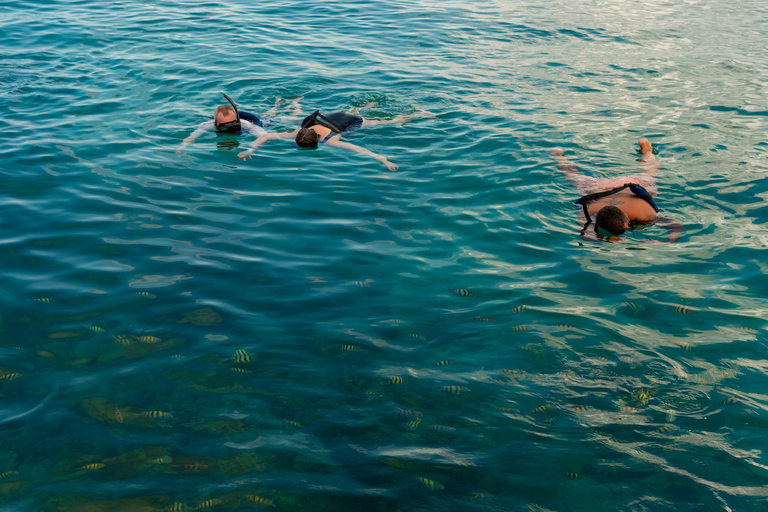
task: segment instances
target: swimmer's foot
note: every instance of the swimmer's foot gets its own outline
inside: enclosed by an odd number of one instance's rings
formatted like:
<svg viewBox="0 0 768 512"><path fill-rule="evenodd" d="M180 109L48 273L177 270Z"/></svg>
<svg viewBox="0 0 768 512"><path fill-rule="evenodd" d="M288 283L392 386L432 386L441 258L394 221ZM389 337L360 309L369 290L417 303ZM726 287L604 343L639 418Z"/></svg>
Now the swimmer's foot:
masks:
<svg viewBox="0 0 768 512"><path fill-rule="evenodd" d="M649 156L653 156L653 151L651 143L645 138L641 138L638 143L640 147L642 156L645 157Z"/></svg>
<svg viewBox="0 0 768 512"><path fill-rule="evenodd" d="M562 157L564 153L563 149L561 148L554 148L547 151L551 156L556 157Z"/></svg>
<svg viewBox="0 0 768 512"><path fill-rule="evenodd" d="M641 169L645 172L654 175L659 172L659 160L653 153L653 148L651 143L646 138L642 138L638 142L641 152L641 157L639 160Z"/></svg>
<svg viewBox="0 0 768 512"><path fill-rule="evenodd" d="M370 102L360 107L356 107L352 109L349 113L353 115L358 115L359 112L364 109L378 105L378 102Z"/></svg>

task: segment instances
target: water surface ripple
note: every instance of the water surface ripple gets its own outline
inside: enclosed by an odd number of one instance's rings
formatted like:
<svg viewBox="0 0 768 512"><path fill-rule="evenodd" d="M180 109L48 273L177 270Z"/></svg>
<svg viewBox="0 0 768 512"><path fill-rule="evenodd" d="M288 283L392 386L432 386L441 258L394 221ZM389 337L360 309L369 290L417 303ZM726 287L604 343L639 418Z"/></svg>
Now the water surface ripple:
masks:
<svg viewBox="0 0 768 512"><path fill-rule="evenodd" d="M212 507L216 510L670 510L763 510L768 493L763 437L768 417L766 342L765 226L768 53L763 42L768 8L756 0L597 2L376 0L308 2L59 1L9 1L0 7L0 83L1 263L0 422L0 507L4 510L162 511ZM645 135L657 146L661 163L658 201L664 215L682 221L686 231L675 245L649 244L666 238L660 226L636 231L615 245L581 240L572 190L546 152L558 146L586 174L603 178L638 172L637 140ZM409 123L367 127L346 138L400 165L393 173L371 157L328 147L302 151L285 140L269 142L245 162L236 157L252 139L247 135L204 135L178 156L178 144L221 103L225 91L247 112L266 113L281 98L301 97L303 112L346 110L375 102L362 115L380 119L423 113ZM286 119L270 131L290 130L297 122Z"/></svg>

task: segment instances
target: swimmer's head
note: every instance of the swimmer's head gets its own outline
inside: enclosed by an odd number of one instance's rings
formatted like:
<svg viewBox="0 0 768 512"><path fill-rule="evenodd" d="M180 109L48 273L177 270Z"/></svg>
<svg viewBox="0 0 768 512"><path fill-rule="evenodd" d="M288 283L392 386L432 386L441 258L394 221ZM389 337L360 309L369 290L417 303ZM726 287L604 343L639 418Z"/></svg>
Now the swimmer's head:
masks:
<svg viewBox="0 0 768 512"><path fill-rule="evenodd" d="M296 142L300 147L309 148L317 147L318 143L318 135L315 131L308 128L303 128L298 131L296 137Z"/></svg>
<svg viewBox="0 0 768 512"><path fill-rule="evenodd" d="M600 229L604 230L613 235L618 236L624 233L629 227L629 219L622 210L615 206L606 206L600 209L595 218L595 228L596 232Z"/></svg>
<svg viewBox="0 0 768 512"><path fill-rule="evenodd" d="M214 124L217 131L239 131L241 128L236 111L229 105L219 105L214 112Z"/></svg>

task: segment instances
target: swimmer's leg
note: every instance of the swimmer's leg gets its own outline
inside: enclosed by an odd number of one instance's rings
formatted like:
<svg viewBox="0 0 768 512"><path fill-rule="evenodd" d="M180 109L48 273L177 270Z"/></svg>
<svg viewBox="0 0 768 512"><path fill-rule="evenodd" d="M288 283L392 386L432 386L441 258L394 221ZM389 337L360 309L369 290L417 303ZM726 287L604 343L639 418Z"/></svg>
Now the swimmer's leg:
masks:
<svg viewBox="0 0 768 512"><path fill-rule="evenodd" d="M549 153L554 159L559 169L564 175L566 179L573 178L580 176L578 169L570 160L563 156L564 152L561 148L555 148L549 151Z"/></svg>
<svg viewBox="0 0 768 512"><path fill-rule="evenodd" d="M352 109L349 113L357 116L361 110L378 105L378 102L371 102L367 104L360 107L356 107Z"/></svg>
<svg viewBox="0 0 768 512"><path fill-rule="evenodd" d="M600 190L601 180L588 176L581 175L575 164L563 156L563 150L560 148L555 148L547 152L554 158L559 170L560 170L564 176L567 182L577 189L580 193L585 194L594 192Z"/></svg>
<svg viewBox="0 0 768 512"><path fill-rule="evenodd" d="M397 115L392 119L388 120L366 119L364 117L362 126L365 127L374 126L384 124L399 123L401 124L409 122L415 119L424 117L431 118L437 118L433 113L426 111L419 111L414 113L406 115Z"/></svg>
<svg viewBox="0 0 768 512"><path fill-rule="evenodd" d="M301 115L301 108L298 102L305 97L303 96L292 99L288 99L278 98L275 102L274 106L270 110L266 112L266 115L275 116L279 109L279 107L286 103L286 102L291 103L293 110L291 114L292 117L297 117Z"/></svg>
<svg viewBox="0 0 768 512"><path fill-rule="evenodd" d="M285 100L292 104L292 108L291 117L298 117L302 116L302 109L299 103L305 96L301 96L296 98Z"/></svg>
<svg viewBox="0 0 768 512"><path fill-rule="evenodd" d="M640 167L642 171L655 177L659 170L659 160L653 153L653 149L651 143L645 138L641 138L638 143L641 150Z"/></svg>

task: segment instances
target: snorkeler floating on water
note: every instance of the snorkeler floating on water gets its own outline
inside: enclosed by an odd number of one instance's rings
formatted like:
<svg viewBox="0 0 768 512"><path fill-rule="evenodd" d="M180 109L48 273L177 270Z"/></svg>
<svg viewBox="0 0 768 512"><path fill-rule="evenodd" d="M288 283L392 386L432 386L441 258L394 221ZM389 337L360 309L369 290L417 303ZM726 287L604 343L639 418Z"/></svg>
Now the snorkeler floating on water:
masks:
<svg viewBox="0 0 768 512"><path fill-rule="evenodd" d="M656 176L659 171L658 158L653 154L652 145L645 137L639 141L641 153L640 161L643 172L619 178L602 179L581 175L575 165L563 156L563 150L559 148L550 151L565 179L585 196L575 202L582 206L585 223L581 233L584 237L594 215L596 240L604 237L612 241L618 241L620 236L628 229L634 229L637 225L654 223L668 230L668 244L678 239L683 229L682 225L674 220L657 216L658 208L652 197L656 192Z"/></svg>
<svg viewBox="0 0 768 512"><path fill-rule="evenodd" d="M290 100L277 99L274 107L263 116L259 117L253 114L238 110L235 104L225 93L224 96L230 104L219 105L215 110L213 118L201 123L189 137L185 138L175 153L179 154L200 136L209 131L215 131L219 133L239 133L244 130L258 138L268 133L263 127L291 121L299 118L300 110L299 101L303 98L301 97ZM287 101L293 105L293 116L287 117L274 117L279 106Z"/></svg>
<svg viewBox="0 0 768 512"><path fill-rule="evenodd" d="M340 112L331 113L326 116L317 111L303 120L300 129L291 132L264 134L249 145L253 148L240 153L238 157L244 160L250 158L255 150L265 142L271 140L290 138L295 138L296 142L300 147L309 148L317 147L318 143L349 150L370 156L384 164L391 171L396 171L399 167L385 157L358 146L342 141L341 137L354 129L361 127L367 127L391 123L404 123L421 116L432 116L427 112L421 112L409 115L399 115L390 120L376 120L363 118L357 115L360 110L378 104L371 103L354 109L350 113Z"/></svg>

